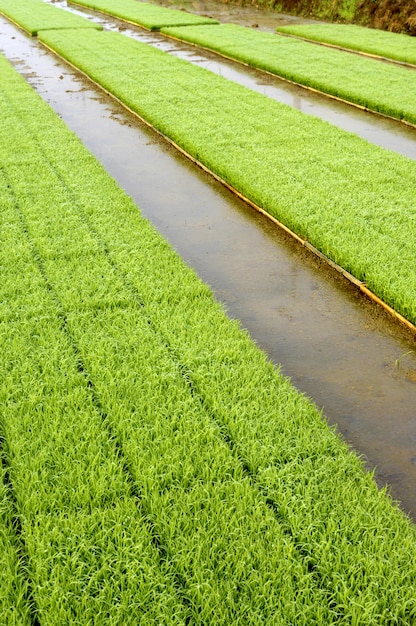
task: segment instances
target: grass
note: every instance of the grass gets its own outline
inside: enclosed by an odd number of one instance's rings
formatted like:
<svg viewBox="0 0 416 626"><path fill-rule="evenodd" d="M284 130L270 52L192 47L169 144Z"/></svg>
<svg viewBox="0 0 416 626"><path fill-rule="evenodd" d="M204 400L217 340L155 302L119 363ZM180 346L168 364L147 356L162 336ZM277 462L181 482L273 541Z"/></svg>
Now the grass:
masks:
<svg viewBox="0 0 416 626"><path fill-rule="evenodd" d="M364 471L362 463L327 425L318 411L283 378L235 321L229 320L208 289L151 226L84 147L4 59L0 58L2 123L0 129L1 285L0 333L0 419L3 436L4 465L10 478L6 494L21 522L19 537L28 566L14 574L16 586L30 588L34 601L25 603L41 624L306 624L369 624L409 623L416 615L416 529ZM11 566L16 555L16 531L3 544Z"/></svg>
<svg viewBox="0 0 416 626"><path fill-rule="evenodd" d="M209 17L205 17L182 11L161 7L157 5L135 0L75 0L72 4L110 14L121 19L123 19L151 30L159 30L165 26L183 26L207 24L215 24L219 22Z"/></svg>
<svg viewBox="0 0 416 626"><path fill-rule="evenodd" d="M319 46L313 43L254 30L231 24L226 24L216 27L192 27L184 29L166 28L162 32L188 42L194 43L259 69L265 70L283 78L379 113L416 124L416 86L413 69L385 64L373 59L352 55L343 51Z"/></svg>
<svg viewBox="0 0 416 626"><path fill-rule="evenodd" d="M87 37L68 31L63 35L51 32L42 34L41 39L205 165L247 197L273 215L367 285L370 289L414 324L416 320L416 276L414 270L414 235L415 231L414 187L416 183L416 164L410 160L367 143L356 136L296 111L184 61L116 33L92 33Z"/></svg>
<svg viewBox="0 0 416 626"><path fill-rule="evenodd" d="M41 0L0 0L0 13L11 20L32 36L37 35L39 31L46 29L85 28L101 29L102 27L86 19L63 10L50 4L46 4Z"/></svg>
<svg viewBox="0 0 416 626"><path fill-rule="evenodd" d="M277 32L286 33L315 41L322 42L399 61L416 65L416 39L407 35L367 28L356 25L328 24L296 24L277 27Z"/></svg>

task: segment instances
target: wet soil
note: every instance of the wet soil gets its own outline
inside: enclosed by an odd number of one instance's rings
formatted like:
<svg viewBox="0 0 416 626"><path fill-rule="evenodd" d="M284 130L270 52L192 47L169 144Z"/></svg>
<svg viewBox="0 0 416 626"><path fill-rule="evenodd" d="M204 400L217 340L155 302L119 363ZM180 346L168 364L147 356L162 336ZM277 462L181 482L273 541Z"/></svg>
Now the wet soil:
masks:
<svg viewBox="0 0 416 626"><path fill-rule="evenodd" d="M416 342L414 337L379 308L364 297L340 275L327 267L205 173L177 153L131 115L46 50L0 18L0 49L82 140L133 198L144 213L204 280L212 286L218 299L225 303L230 316L239 318L257 343L298 387L321 407L329 423L336 424L346 440L363 456L370 468L377 467L376 476L379 485L389 484L392 497L401 501L402 508L416 520Z"/></svg>

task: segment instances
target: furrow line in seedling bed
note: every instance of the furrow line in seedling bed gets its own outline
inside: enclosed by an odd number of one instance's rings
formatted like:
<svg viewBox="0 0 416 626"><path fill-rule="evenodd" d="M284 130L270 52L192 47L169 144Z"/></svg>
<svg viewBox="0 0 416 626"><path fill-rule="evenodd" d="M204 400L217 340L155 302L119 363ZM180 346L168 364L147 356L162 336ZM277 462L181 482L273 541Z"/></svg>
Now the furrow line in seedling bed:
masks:
<svg viewBox="0 0 416 626"><path fill-rule="evenodd" d="M48 273L45 269L44 261L32 241L23 215L21 214L23 229L27 236L40 273L51 296L57 306L62 331L66 334L74 354L78 372L85 377L87 387L91 395L92 403L95 406L114 449L114 453L127 480L129 494L134 500L138 510L145 524L150 540L157 550L160 562L165 562L169 560L170 556L166 547L163 543L160 535L157 531L150 511L146 509L138 486L136 474L133 470L130 460L124 453L123 447L112 422L111 416L105 410L95 387L93 380L85 366L82 355L77 345L75 336L68 321L67 314L61 303L54 287L49 280ZM182 602L188 610L192 610L189 600L183 591L186 587L185 581L179 572L173 571L171 575ZM111 303L110 308L120 307L120 303ZM95 235L94 230L91 225L87 224L93 236ZM68 195L73 196L70 189L65 185ZM103 248L103 252L107 255L101 241L97 245ZM82 223L87 223L82 214L81 216ZM52 162L50 168L54 169Z"/></svg>
<svg viewBox="0 0 416 626"><path fill-rule="evenodd" d="M365 54L393 62L400 63L414 67L416 66L416 43L415 38L408 35L373 29L351 24L294 24L281 26L276 29L278 33L289 35L317 43L338 47L354 52Z"/></svg>
<svg viewBox="0 0 416 626"><path fill-rule="evenodd" d="M416 278L413 272L413 255L408 233L414 232L413 190L416 173L414 162L369 144L354 136L275 102L147 45L115 33L90 33L89 38L76 31L66 31L65 36L50 32L41 34L41 41L150 124L246 198L267 212L365 285L367 289L413 324L416 317ZM384 270L378 259L380 255L389 259ZM169 103L164 96L167 83L171 94ZM126 77L122 84L117 80L121 72ZM127 58L136 58L132 66Z"/></svg>
<svg viewBox="0 0 416 626"><path fill-rule="evenodd" d="M329 623L342 613L347 621L357 617L367 624L380 624L409 613L414 592L415 533L407 518L380 492L360 462L325 424L319 412L280 375L234 321L228 320L208 289L149 225L95 161L38 100L23 101L13 84L14 103L29 131L38 137L31 153L25 133L20 138L15 128L13 152L18 160L7 165L28 223L28 230L42 258L49 282L65 308L67 322L105 412L111 419L155 523L172 557L172 568L187 577L187 597L200 609L199 620L210 623L263 623L279 616L291 623ZM183 378L184 368L232 436L236 450L249 463L270 503L279 503L279 511L316 565L310 572L310 559L299 560L293 545L260 495L254 490L225 443L220 428L205 415ZM127 302L130 296L108 262L109 254L136 286L155 327L159 328L180 359L181 372L144 318L141 309ZM79 218L73 201L51 175L50 162L74 194L106 247L104 256ZM47 160L37 161L39 141ZM316 588L316 568L322 580L322 589ZM328 589L333 600L328 606Z"/></svg>
<svg viewBox="0 0 416 626"><path fill-rule="evenodd" d="M34 598L27 572L28 571L27 558L21 526L16 503L10 479L10 472L5 448L6 442L2 434L0 440L0 571L0 613L7 624L18 624L22 626L40 626L37 618Z"/></svg>

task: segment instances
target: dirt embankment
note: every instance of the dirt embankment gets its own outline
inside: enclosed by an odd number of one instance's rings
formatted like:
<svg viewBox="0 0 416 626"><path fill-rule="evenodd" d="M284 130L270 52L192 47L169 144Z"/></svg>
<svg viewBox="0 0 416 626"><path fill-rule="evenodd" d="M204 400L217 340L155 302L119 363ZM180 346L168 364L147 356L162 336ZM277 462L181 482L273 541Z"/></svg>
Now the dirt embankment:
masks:
<svg viewBox="0 0 416 626"><path fill-rule="evenodd" d="M281 12L329 21L338 22L354 23L389 31L406 33L410 35L416 36L416 0L242 0L242 4L251 4L261 7L276 10Z"/></svg>

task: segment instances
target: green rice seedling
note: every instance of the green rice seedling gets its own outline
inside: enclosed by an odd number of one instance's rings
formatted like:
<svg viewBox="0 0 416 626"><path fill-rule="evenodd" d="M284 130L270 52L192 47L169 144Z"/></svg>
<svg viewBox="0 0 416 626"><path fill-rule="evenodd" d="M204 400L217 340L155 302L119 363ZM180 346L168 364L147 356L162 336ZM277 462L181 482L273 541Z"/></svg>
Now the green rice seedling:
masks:
<svg viewBox="0 0 416 626"><path fill-rule="evenodd" d="M295 619L306 624L317 619L317 606L331 620L325 589L320 590L292 543L247 477L238 459L234 457L218 428L192 393L177 364L141 310L117 308L69 316L68 322L96 386L102 405L114 421L114 426L133 471L148 515L184 583L184 590L199 623L290 623Z"/></svg>
<svg viewBox="0 0 416 626"><path fill-rule="evenodd" d="M408 35L367 28L352 24L332 24L317 23L313 24L296 24L280 26L276 29L279 33L285 33L311 40L345 48L411 64L416 65L416 43L415 38Z"/></svg>
<svg viewBox="0 0 416 626"><path fill-rule="evenodd" d="M414 236L415 230L414 190L416 182L416 164L410 160L367 143L359 138L269 99L186 62L116 33L90 33L87 38L77 31L66 31L65 35L55 32L42 33L42 40L66 58L195 158L252 201L274 216L368 286L394 308L415 322L416 280L414 269ZM166 85L169 85L169 98L166 98Z"/></svg>
<svg viewBox="0 0 416 626"><path fill-rule="evenodd" d="M407 614L409 621L414 612L415 569L407 567L409 550L413 553L415 545L414 531L397 510L390 516L391 504L385 494L378 491L370 474L364 474L362 465L324 424L318 412L314 412L306 399L293 394L289 381L278 380L274 369L241 332L236 323L222 322L223 314L219 307L213 307L207 298L184 298L178 302L171 299L168 287L165 299L154 301L162 291L155 288L145 294L140 278L147 263L143 255L143 266L135 256L134 268L149 317L160 330L192 382L194 394L198 393L222 430L232 442L238 457L244 460L267 499L276 509L279 521L287 528L320 579L320 584L330 591L339 612L347 619L352 619L356 612L360 619L357 623L383 624ZM387 548L393 537L408 536L404 543L396 543L393 551ZM399 587L393 585L394 572L406 572ZM383 520L380 526L374 523L376 519ZM203 306L203 315L197 310ZM350 499L346 505L347 493Z"/></svg>
<svg viewBox="0 0 416 626"><path fill-rule="evenodd" d="M24 30L33 36L37 35L40 30L47 29L86 28L91 28L100 30L102 27L80 16L75 15L61 9L50 4L46 4L43 0L0 0L0 13L11 20Z"/></svg>
<svg viewBox="0 0 416 626"><path fill-rule="evenodd" d="M74 191L55 169L43 150L45 140L40 133L38 176L17 177L14 164L5 160L4 167L26 238L51 294L51 308L59 307L57 318L64 317L69 338L92 383L102 411L134 477L144 512L164 550L164 557L177 575L195 623L263 623L290 624L296 619L304 625L323 616L330 620L326 589L321 590L293 545L290 536L282 529L223 438L218 427L204 411L157 332L151 328L136 295L130 289L130 301L111 303L82 298L84 280L99 292L102 282L116 281L113 264L84 206L90 206L91 194L77 183ZM95 466L101 459L99 451L106 441L105 433L91 431L94 423L81 389L71 383L71 361L63 346L63 338L55 337L53 320L29 318L6 348L7 359L13 351L20 355L23 371L12 369L7 381L24 398L21 380L32 379L35 371L43 384L27 400L15 398L16 420L7 419L8 439L14 447L30 428L37 435L30 448L32 462L26 470L48 489L40 513L42 531L50 537L52 531L47 519L51 514L63 524L59 511L86 510L91 524L98 524L90 515L102 500L121 499L118 485L104 479L108 470L115 481L118 473ZM68 573L67 558L76 563L76 580L89 581L87 586L102 603L107 594L116 593L112 582L105 591L99 587L86 550L76 550L66 527L53 535L52 547L44 557L54 586L48 597L63 586L64 573L71 581L75 574ZM54 239L66 246L60 231L65 229L72 238L83 242L86 224L97 240L94 255L87 250L57 250ZM39 488L19 506L26 510L39 509ZM74 431L73 402L91 422L88 428L83 419ZM102 189L103 171L89 173L89 180ZM44 421L44 413L59 400L61 411ZM14 484L16 493L22 493L18 480L23 470L16 469ZM93 485L81 483L88 470L95 476ZM73 174L85 168L85 162L74 159ZM17 467L20 450L13 447L11 465ZM54 188L50 203L44 201L47 183ZM117 205L132 204L117 191ZM28 528L28 552L36 551ZM136 245L144 246L143 235L136 231ZM36 571L36 582L46 576L46 570ZM64 387L48 379L59 379L64 372ZM111 191L106 202L115 194L116 185L107 183ZM27 340L25 328L34 333L35 340ZM68 599L58 606L63 615ZM64 539L71 548L62 553ZM114 615L124 614L117 604ZM36 184L43 171L43 185ZM50 472L57 479L51 487ZM84 465L83 458L97 460ZM126 511L114 511L122 519ZM47 327L49 350L45 349ZM78 585L74 595L82 597ZM17 120L15 138L20 136ZM77 487L66 489L67 481ZM76 537L84 531L75 527ZM94 601L88 611L97 610ZM122 567L118 559L113 567ZM33 359L24 358L29 351ZM65 214L71 217L65 225ZM43 595L38 602L44 606Z"/></svg>
<svg viewBox="0 0 416 626"><path fill-rule="evenodd" d="M377 60L349 54L343 51L319 46L313 43L254 30L231 24L224 24L217 28L207 27L191 27L187 29L174 28L162 29L163 33L204 47L262 70L266 70L283 78L379 113L416 124L416 85L413 69L381 63Z"/></svg>
<svg viewBox="0 0 416 626"><path fill-rule="evenodd" d="M235 321L229 320L210 292L137 210L136 206L2 58L2 101L14 142L2 136L0 191L6 200L7 227L0 231L11 250L16 242L28 267L37 268L35 287L27 296L36 306L0 325L0 403L11 481L22 525L34 596L41 623L105 623L288 624L363 623L376 626L415 621L416 529L364 471L361 462L326 424L314 406L283 378ZM125 289L121 301L99 304L92 298L79 298L74 287L82 282L82 271L89 273L88 285L113 282ZM45 184L16 176L16 150L23 168L25 158L22 141L28 145L28 163L36 146ZM59 231L65 228L65 215L73 238L93 243L93 252L67 244ZM52 207L38 201L49 179L54 188ZM64 247L62 253L54 242L55 237Z"/></svg>
<svg viewBox="0 0 416 626"><path fill-rule="evenodd" d="M90 201L89 191L78 200L69 186L55 175L43 149L42 133L31 140L38 143L44 183L56 187L50 207L36 176L19 178L4 154L3 168L14 197L15 219L45 282L35 295L44 308L43 315L17 320L3 329L4 360L0 359L6 410L2 416L9 449L12 482L18 503L38 611L46 624L52 615L66 624L70 613L101 623L107 618L116 623L150 619L151 606L155 622L170 623L169 612L176 606L169 596L169 572L176 572L177 591L187 599L185 605L195 623L245 623L308 624L322 617L331 620L326 589L321 590L273 514L212 421L192 393L178 366L134 298L120 306L97 306L96 302L79 301L76 291L88 270L97 270L92 285L115 277L105 247L99 252L54 253L55 246L47 246L48 237L61 241L62 213L81 217L66 224L72 238L81 239L87 221L82 206ZM129 508L128 480L121 470L129 467L136 483L135 494L157 541L163 546L163 562L158 580L149 555L143 554L147 537L139 515ZM114 437L123 453L124 465L112 454ZM67 275L65 265L80 270L76 277ZM143 607L140 602L147 583L157 597L147 591ZM119 190L118 204L132 204ZM84 383L85 371L94 388L94 395ZM16 138L22 120L16 119ZM85 163L78 162L77 169L85 169ZM98 416L96 397L102 414ZM159 608L166 604L166 614Z"/></svg>
<svg viewBox="0 0 416 626"><path fill-rule="evenodd" d="M176 580L169 563L161 564L160 555L147 522L142 515L110 431L96 406L86 375L80 368L79 358L74 351L71 339L62 327L61 311L46 284L38 284L38 291L26 294L28 299L36 298L37 312L0 322L0 339L2 347L0 358L0 421L6 447L5 461L20 523L20 536L26 555L26 582L12 557L15 540L5 525L1 536L8 554L10 581L2 590L12 604L3 615L22 614L22 624L27 613L36 615L42 624L96 623L135 624L139 622L184 624L187 610L177 595ZM33 598L25 598L25 582L30 584ZM20 238L28 237L22 228Z"/></svg>
<svg viewBox="0 0 416 626"><path fill-rule="evenodd" d="M157 5L144 2L138 2L135 0L75 0L72 4L106 13L140 26L144 27L150 30L159 30L163 27L168 26L182 26L208 24L218 24L216 20L186 12L162 7Z"/></svg>

